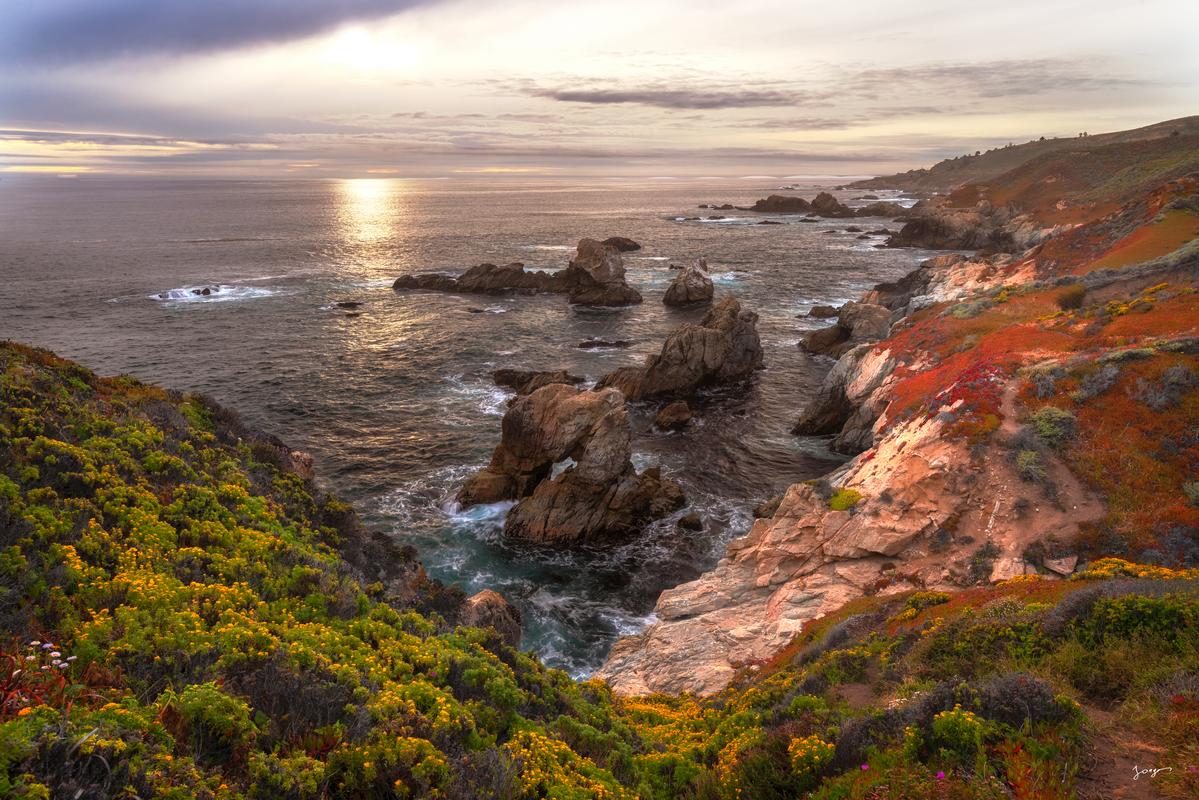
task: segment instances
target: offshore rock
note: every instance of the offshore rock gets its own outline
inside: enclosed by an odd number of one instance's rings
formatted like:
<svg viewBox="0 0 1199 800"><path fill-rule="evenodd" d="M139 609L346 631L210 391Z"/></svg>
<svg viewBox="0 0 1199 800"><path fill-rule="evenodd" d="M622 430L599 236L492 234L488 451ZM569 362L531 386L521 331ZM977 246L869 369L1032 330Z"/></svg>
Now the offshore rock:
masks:
<svg viewBox="0 0 1199 800"><path fill-rule="evenodd" d="M670 306L680 306L712 301L715 286L708 274L706 260L700 259L694 264L687 265L678 271L663 297L663 304Z"/></svg>
<svg viewBox="0 0 1199 800"><path fill-rule="evenodd" d="M519 396L530 394L543 386L556 383L576 385L583 381L584 377L571 374L565 370L542 371L511 369L506 368L493 371L493 382L498 386L512 389Z"/></svg>
<svg viewBox="0 0 1199 800"><path fill-rule="evenodd" d="M778 213L796 213L805 212L811 209L811 203L805 199L797 196L771 195L766 198L756 201L752 207L752 211Z"/></svg>
<svg viewBox="0 0 1199 800"><path fill-rule="evenodd" d="M618 248L592 239L583 239L578 243L576 255L566 270L554 275L562 275L569 288L569 299L572 304L615 306L634 304L642 302L642 296L626 283L623 262Z"/></svg>
<svg viewBox="0 0 1199 800"><path fill-rule="evenodd" d="M628 412L621 394L614 390L584 391L556 382L515 400L503 417L501 443L496 447L489 465L467 481L457 496L463 506L512 500L518 501L506 517L505 535L537 542L569 542L601 536L629 534L684 504L682 489L654 468L636 474L631 462L631 442Z"/></svg>
<svg viewBox="0 0 1199 800"><path fill-rule="evenodd" d="M519 649L522 637L522 616L518 608L499 593L489 589L485 589L471 596L465 600L459 615L460 624L470 627L489 628L495 630L508 645Z"/></svg>
<svg viewBox="0 0 1199 800"><path fill-rule="evenodd" d="M743 308L733 296L726 296L711 308L700 323L682 325L668 337L659 354L647 357L644 367L624 367L604 376L598 384L599 388L615 387L632 401L658 396L685 396L705 385L733 382L748 377L762 363L762 351L756 324L758 315Z"/></svg>
<svg viewBox="0 0 1199 800"><path fill-rule="evenodd" d="M584 239L579 242L576 255L567 268L553 273L526 270L521 262L500 266L488 263L472 267L460 276L431 273L402 276L393 283L394 290L412 289L466 293L499 294L515 292L530 293L566 293L572 304L615 306L642 303L641 295L626 283L624 266L618 247L590 239Z"/></svg>
<svg viewBox="0 0 1199 800"><path fill-rule="evenodd" d="M624 237L616 236L603 240L602 244L613 248L620 252L629 252L636 251L641 249L641 245L635 241Z"/></svg>

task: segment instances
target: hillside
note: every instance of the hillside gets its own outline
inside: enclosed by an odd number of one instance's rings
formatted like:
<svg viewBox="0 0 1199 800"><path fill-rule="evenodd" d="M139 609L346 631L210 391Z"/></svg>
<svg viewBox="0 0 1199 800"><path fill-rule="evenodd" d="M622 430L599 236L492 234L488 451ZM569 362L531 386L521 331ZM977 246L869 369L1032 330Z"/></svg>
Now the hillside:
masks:
<svg viewBox="0 0 1199 800"><path fill-rule="evenodd" d="M1073 786L1106 796L1127 760L1151 753L1159 764L1195 763L1199 619L1196 573L1101 560L1069 582L1026 578L957 594L918 592L865 597L804 626L789 648L715 697L618 698L599 682L576 683L510 647L495 631L454 627L446 621L461 604L428 580L402 551L392 553L406 577L370 582L352 562L370 538L335 499L315 495L301 459L201 398L175 395L127 378L104 379L40 350L0 345L0 572L4 577L0 606L0 793L7 797L338 798L674 798L1067 797ZM1195 775L1180 768L1159 782L1172 796L1190 796L1199 786Z"/></svg>
<svg viewBox="0 0 1199 800"><path fill-rule="evenodd" d="M966 155L942 161L929 168L923 168L888 176L882 176L849 184L850 188L865 189L898 189L917 192L948 192L970 182L988 181L1039 158L1049 158L1059 153L1082 152L1114 145L1126 145L1136 142L1152 141L1175 136L1191 136L1199 134L1199 116L1192 116L1158 123L1133 130L1077 137L1032 140L1022 144L993 149L976 155Z"/></svg>

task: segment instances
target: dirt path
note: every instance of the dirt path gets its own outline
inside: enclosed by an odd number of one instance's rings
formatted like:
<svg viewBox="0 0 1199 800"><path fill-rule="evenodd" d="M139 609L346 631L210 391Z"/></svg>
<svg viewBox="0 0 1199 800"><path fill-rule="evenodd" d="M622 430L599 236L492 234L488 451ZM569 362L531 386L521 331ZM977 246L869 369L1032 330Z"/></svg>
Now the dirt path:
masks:
<svg viewBox="0 0 1199 800"><path fill-rule="evenodd" d="M1139 772L1165 766L1163 749L1147 742L1123 726L1113 713L1091 706L1083 706L1084 711L1095 731L1081 765L1076 787L1079 800L1157 800L1164 797L1157 789L1156 779L1151 772Z"/></svg>

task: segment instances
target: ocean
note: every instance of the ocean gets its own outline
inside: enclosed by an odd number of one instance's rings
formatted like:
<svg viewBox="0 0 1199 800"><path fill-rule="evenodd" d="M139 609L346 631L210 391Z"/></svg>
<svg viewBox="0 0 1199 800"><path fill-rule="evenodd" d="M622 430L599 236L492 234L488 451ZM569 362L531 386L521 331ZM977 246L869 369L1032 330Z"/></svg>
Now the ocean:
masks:
<svg viewBox="0 0 1199 800"><path fill-rule="evenodd" d="M0 189L0 337L52 349L103 374L125 373L175 389L205 393L238 412L247 422L313 454L321 484L357 506L365 522L415 546L431 575L471 592L494 587L522 607L526 648L578 678L596 669L617 637L643 628L659 593L715 565L730 538L747 533L755 504L797 481L820 476L840 463L821 439L791 436L788 430L832 362L806 355L796 345L802 333L824 323L802 317L813 304L840 304L880 281L897 279L930 254L874 247L884 240L844 229L898 228L890 219L800 221L795 217L697 209L700 203L746 204L777 190L778 181L494 182L378 180L244 181L88 178L2 180ZM501 367L569 370L590 380L658 351L669 331L705 312L664 308L660 300L677 264L706 257L719 293L732 293L759 315L766 367L746 385L706 391L693 405L697 421L685 433L656 433L650 423L657 405L633 407L634 460L639 468L658 463L686 489L690 507L627 541L569 549L513 546L500 537L505 505L458 510L451 499L464 477L488 462L510 394L493 386L489 373ZM397 275L516 261L547 271L565 267L579 238L634 238L644 249L625 255L628 281L645 296L645 304L623 309L570 308L563 296L474 296L392 291ZM674 521L692 508L706 519L702 532L682 531ZM632 341L628 349L579 349L578 343L591 338ZM839 199L852 202L861 192L836 191Z"/></svg>

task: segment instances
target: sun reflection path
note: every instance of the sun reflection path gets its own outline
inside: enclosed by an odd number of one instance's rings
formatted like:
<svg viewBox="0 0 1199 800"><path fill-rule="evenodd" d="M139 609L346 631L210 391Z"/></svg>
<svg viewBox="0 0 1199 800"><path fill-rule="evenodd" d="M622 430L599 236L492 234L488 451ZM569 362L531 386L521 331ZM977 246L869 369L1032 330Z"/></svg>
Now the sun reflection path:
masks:
<svg viewBox="0 0 1199 800"><path fill-rule="evenodd" d="M403 180L377 178L344 179L338 182L339 215L344 236L347 241L363 244L375 244L385 241L399 233L405 223L404 202L406 186Z"/></svg>

